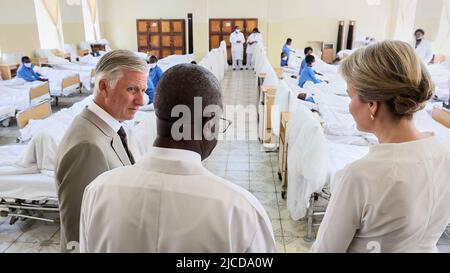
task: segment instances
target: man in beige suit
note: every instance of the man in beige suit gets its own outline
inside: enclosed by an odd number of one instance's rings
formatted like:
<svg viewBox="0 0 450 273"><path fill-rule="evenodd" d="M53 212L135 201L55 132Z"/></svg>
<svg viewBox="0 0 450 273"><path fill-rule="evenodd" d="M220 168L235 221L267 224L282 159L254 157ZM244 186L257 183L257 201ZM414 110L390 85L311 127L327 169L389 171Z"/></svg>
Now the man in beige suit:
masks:
<svg viewBox="0 0 450 273"><path fill-rule="evenodd" d="M115 50L104 55L96 67L96 78L93 102L84 109L80 115L75 118L60 144L57 156L56 173L56 179L59 201L61 224L61 247L63 252L77 250L79 238L79 220L82 197L85 187L99 175L109 170L119 167L134 164L134 158L127 146L126 135L120 122L133 119L136 112L144 103L143 95L147 88L147 79L148 75L146 62L138 57L132 52L125 50Z"/></svg>

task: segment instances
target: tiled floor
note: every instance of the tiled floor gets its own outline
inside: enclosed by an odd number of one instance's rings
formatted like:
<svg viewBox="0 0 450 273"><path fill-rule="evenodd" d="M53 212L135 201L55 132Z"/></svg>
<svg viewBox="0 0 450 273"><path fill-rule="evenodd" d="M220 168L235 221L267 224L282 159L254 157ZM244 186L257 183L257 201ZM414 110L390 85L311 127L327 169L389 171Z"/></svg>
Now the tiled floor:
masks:
<svg viewBox="0 0 450 273"><path fill-rule="evenodd" d="M246 137L235 140L226 134L226 141L220 141L210 158L204 162L205 166L214 173L225 178L251 192L263 205L271 219L277 246L278 252L308 252L312 244L302 240L306 233L306 224L302 221L294 221L290 219L285 200L280 197L281 183L278 179L277 170L277 154L272 152L266 152L255 138L256 132L256 123L250 119L246 119L244 128L236 128L237 125L242 126L243 122L238 122L238 117L234 117L233 127L226 132L244 132ZM59 225L31 221L19 222L10 227L8 218L0 218L0 252L59 252ZM254 105L256 101L256 80L253 71L234 71L228 73L222 83L225 105ZM438 246L441 252L450 252L450 237L443 235ZM227 119L230 113L226 113Z"/></svg>

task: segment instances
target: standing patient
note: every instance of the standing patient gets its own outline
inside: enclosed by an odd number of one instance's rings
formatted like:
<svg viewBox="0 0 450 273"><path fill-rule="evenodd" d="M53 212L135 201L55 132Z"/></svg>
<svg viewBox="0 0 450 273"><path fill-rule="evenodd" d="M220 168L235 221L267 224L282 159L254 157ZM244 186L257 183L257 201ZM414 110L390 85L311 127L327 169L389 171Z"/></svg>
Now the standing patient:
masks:
<svg viewBox="0 0 450 273"><path fill-rule="evenodd" d="M349 165L336 175L335 186L332 191L332 196L312 251L317 252L438 252L436 245L450 220L450 184L448 178L448 171L450 164L450 146L441 142L431 133L421 132L416 128L412 119L414 113L422 109L433 94L434 86L425 66L415 54L414 50L406 43L398 41L385 41L357 51L343 61L342 73L348 84L348 93L351 99L349 109L356 122L359 130L375 134L381 144L370 147L369 153L361 159Z"/></svg>
<svg viewBox="0 0 450 273"><path fill-rule="evenodd" d="M134 164L134 159L127 146L126 134L120 122L133 119L138 108L143 105L143 94L147 88L147 63L130 51L124 50L115 50L104 55L96 66L96 79L93 102L82 111L74 120L60 143L57 155L56 171L55 169L61 220L61 246L63 252L72 248L79 240L79 221L82 197L85 187L99 175L109 170L126 165ZM70 244L66 246L68 242L75 242Z"/></svg>
<svg viewBox="0 0 450 273"><path fill-rule="evenodd" d="M255 197L245 190L213 174L203 167L202 161L210 155L217 143L218 126L222 108L222 100L220 84L212 73L200 66L189 64L180 64L166 71L158 85L155 95L155 110L157 125L157 137L151 150L143 160L135 165L116 169L101 175L88 186L84 194L80 223L80 248L82 252L264 252L276 252L275 244L271 223L263 207ZM178 118L182 112L183 118Z"/></svg>

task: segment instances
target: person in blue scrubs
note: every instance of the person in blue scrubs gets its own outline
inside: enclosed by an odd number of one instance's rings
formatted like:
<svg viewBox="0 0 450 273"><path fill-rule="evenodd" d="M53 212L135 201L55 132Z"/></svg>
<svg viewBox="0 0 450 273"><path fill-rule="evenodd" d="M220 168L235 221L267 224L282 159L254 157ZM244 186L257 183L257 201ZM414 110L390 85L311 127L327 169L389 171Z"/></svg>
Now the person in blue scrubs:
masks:
<svg viewBox="0 0 450 273"><path fill-rule="evenodd" d="M161 68L157 65L158 60L156 56L152 55L149 60L150 64L149 74L149 78L151 78L154 87L156 88L157 85L163 74L163 72Z"/></svg>
<svg viewBox="0 0 450 273"><path fill-rule="evenodd" d="M149 105L153 103L154 94L155 90L155 87L151 78L149 74L149 76L147 80L147 89L145 93L146 93L149 99L148 103L147 104Z"/></svg>
<svg viewBox="0 0 450 273"><path fill-rule="evenodd" d="M292 39L290 38L288 38L285 44L282 49L282 51L287 57L286 63L287 62L288 62L290 54L291 54L291 52L295 53L295 51L291 49Z"/></svg>
<svg viewBox="0 0 450 273"><path fill-rule="evenodd" d="M302 71L300 75L299 83L298 85L302 88L307 81L311 81L315 84L321 83L323 81L316 78L316 74L313 68L313 66L315 62L315 58L313 55L309 55L305 57L306 62L306 66Z"/></svg>
<svg viewBox="0 0 450 273"><path fill-rule="evenodd" d="M304 50L305 58L302 60L299 72L299 76L300 76L303 69L307 66L306 61L306 56L311 55L313 53L313 49L310 47L306 47Z"/></svg>
<svg viewBox="0 0 450 273"><path fill-rule="evenodd" d="M283 67L288 66L288 59L285 53L283 51L281 54L281 61L280 66Z"/></svg>
<svg viewBox="0 0 450 273"><path fill-rule="evenodd" d="M33 70L34 66L31 62L30 58L26 56L25 56L21 58L22 63L20 66L17 71L17 77L29 82L38 81L47 81L49 80L43 78L43 76L37 73Z"/></svg>

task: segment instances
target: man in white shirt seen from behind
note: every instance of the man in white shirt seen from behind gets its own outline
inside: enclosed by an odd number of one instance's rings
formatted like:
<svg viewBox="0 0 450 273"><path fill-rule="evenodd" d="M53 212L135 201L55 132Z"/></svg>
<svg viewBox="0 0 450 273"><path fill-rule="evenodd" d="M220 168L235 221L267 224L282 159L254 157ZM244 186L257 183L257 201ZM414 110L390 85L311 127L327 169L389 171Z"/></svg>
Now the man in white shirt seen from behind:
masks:
<svg viewBox="0 0 450 273"><path fill-rule="evenodd" d="M276 252L271 223L263 207L255 197L245 190L211 173L202 166L202 161L210 155L217 143L218 127L222 106L222 100L220 84L213 74L200 66L188 64L180 64L166 71L157 87L154 100L157 123L157 137L150 152L142 160L132 167L120 168L100 176L89 185L84 194L80 224L80 252L193 252L197 253L212 252L233 253L256 252Z"/></svg>

